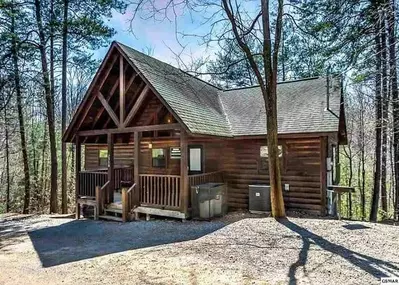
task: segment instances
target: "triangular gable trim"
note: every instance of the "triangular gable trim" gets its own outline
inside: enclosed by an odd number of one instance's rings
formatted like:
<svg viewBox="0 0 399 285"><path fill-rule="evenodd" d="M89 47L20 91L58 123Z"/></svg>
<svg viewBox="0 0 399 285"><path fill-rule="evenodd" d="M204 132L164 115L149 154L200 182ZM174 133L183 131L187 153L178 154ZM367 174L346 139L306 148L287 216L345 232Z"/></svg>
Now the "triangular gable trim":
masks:
<svg viewBox="0 0 399 285"><path fill-rule="evenodd" d="M127 61L134 70L151 90L155 95L161 102L183 127L188 133L191 133L187 126L153 86L151 83L140 71L119 45L118 43L114 41L108 51L90 84L82 100L73 116L71 121L63 135L62 139L64 142L68 141L72 142L75 135L73 132L73 130L80 117L83 121L85 118L81 118L81 114L83 113L85 109L84 107L89 103L91 105L87 107L90 108L92 103L97 96L92 92L96 82L98 82L100 74L104 71L105 65L111 58L112 54L115 48L121 56Z"/></svg>
<svg viewBox="0 0 399 285"><path fill-rule="evenodd" d="M151 90L155 95L174 117L175 117L179 124L181 124L187 133L191 134L191 131L183 121L171 107L158 91L155 88L152 84L140 71L137 67L127 55L120 46L118 42L113 42L113 44L129 63L131 66L140 77Z"/></svg>

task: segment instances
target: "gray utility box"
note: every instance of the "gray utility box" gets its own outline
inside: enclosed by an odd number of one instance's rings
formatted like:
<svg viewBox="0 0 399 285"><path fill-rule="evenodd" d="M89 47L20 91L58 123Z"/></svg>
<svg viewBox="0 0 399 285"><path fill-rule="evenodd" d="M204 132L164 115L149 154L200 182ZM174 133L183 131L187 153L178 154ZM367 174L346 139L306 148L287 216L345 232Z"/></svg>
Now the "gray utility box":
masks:
<svg viewBox="0 0 399 285"><path fill-rule="evenodd" d="M204 184L198 185L191 187L191 198L192 214L192 218L197 219L209 219L213 217L223 216L227 211L227 188L225 184L221 183L208 183Z"/></svg>
<svg viewBox="0 0 399 285"><path fill-rule="evenodd" d="M262 213L269 212L271 211L270 190L270 186L268 185L249 185L249 211L252 213Z"/></svg>

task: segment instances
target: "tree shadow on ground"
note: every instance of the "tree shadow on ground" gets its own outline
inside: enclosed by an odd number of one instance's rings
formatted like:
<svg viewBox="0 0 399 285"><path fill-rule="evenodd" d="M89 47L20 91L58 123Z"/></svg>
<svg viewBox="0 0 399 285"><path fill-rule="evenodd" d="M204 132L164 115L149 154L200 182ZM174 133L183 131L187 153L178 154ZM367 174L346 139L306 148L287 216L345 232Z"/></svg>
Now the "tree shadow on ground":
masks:
<svg viewBox="0 0 399 285"><path fill-rule="evenodd" d="M184 223L173 221L153 221L143 222L119 223L85 220L76 220L60 225L27 232L30 238L44 268L62 264L129 250L144 248L197 239L215 231L225 226L225 223L191 222Z"/></svg>
<svg viewBox="0 0 399 285"><path fill-rule="evenodd" d="M26 229L24 225L21 221L29 218L34 215L23 215L12 213L10 214L2 215L0 218L0 251L4 254L10 251L9 247L17 244L23 242L24 238L26 235ZM31 221L30 225L34 224L38 221Z"/></svg>
<svg viewBox="0 0 399 285"><path fill-rule="evenodd" d="M288 275L289 275L289 285L298 284L295 275L298 268L306 265L310 245L313 244L318 246L326 251L343 258L355 266L378 279L382 277L389 277L388 274L397 275L399 271L399 267L389 262L347 249L343 246L333 243L318 235L294 223L287 219L281 219L277 221L292 231L300 235L302 239L303 245L299 254L297 261L290 266Z"/></svg>

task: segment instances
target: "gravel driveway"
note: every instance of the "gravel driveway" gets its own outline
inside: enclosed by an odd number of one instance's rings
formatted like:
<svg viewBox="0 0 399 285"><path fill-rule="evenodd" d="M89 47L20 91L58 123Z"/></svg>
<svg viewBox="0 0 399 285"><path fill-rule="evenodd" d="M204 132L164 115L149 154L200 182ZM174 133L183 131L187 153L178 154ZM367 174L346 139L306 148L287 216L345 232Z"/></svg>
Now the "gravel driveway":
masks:
<svg viewBox="0 0 399 285"><path fill-rule="evenodd" d="M0 284L380 284L379 278L385 276L399 276L399 226L308 218L290 218L279 222L271 218L257 217L241 214L232 214L222 220L210 222L199 222L189 221L184 223L166 220L134 222L124 224L89 220L53 219L46 216L35 216L24 219L0 218Z"/></svg>

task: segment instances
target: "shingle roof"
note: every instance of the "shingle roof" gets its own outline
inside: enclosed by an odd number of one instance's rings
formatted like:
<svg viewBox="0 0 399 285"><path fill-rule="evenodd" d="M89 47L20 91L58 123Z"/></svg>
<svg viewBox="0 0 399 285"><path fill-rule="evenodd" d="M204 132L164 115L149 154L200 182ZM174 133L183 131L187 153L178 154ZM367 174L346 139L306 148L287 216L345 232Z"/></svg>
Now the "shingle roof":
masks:
<svg viewBox="0 0 399 285"><path fill-rule="evenodd" d="M225 136L231 136L231 131L227 122L226 116L221 105L217 88L177 68L135 50L129 47L119 43L119 45L125 53L142 74L152 85L170 107L179 117L192 133L201 134Z"/></svg>
<svg viewBox="0 0 399 285"><path fill-rule="evenodd" d="M121 49L192 133L230 137L235 136L258 135L266 134L266 118L265 109L260 87L252 87L226 90L222 90L199 79L181 70L122 44L118 43ZM341 91L338 80L331 80L330 95L330 111L326 110L327 88L326 78L319 77L295 81L279 83L277 89L278 100L277 104L278 112L278 130L279 134L296 133L325 132L338 132L339 119L335 116L340 114Z"/></svg>
<svg viewBox="0 0 399 285"><path fill-rule="evenodd" d="M326 78L311 78L309 79L279 83L277 87L278 134L294 133L327 132L337 132L339 120L334 114L339 116L340 112L340 100L341 94L339 80L331 80L330 87L330 109L333 113L326 110L327 102L327 85ZM232 136L256 135L265 134L266 130L266 115L263 98L261 92L260 87L251 87L220 92L219 94L231 126Z"/></svg>

